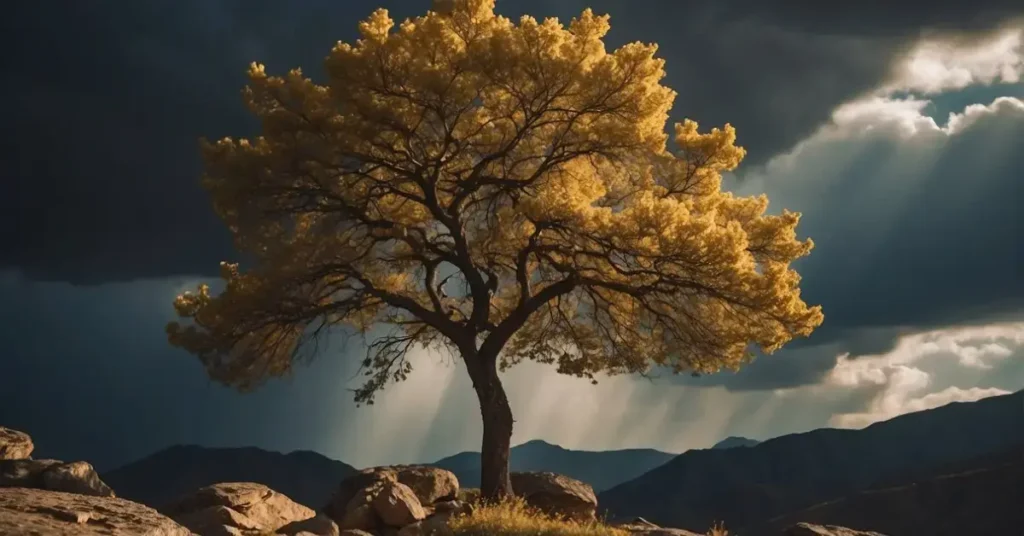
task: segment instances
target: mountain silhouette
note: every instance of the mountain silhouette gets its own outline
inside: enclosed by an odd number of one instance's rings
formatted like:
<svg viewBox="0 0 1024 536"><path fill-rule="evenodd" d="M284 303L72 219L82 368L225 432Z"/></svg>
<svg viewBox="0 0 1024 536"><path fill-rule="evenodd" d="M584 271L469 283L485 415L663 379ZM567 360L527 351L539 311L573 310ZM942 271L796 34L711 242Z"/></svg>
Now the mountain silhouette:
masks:
<svg viewBox="0 0 1024 536"><path fill-rule="evenodd" d="M565 475L588 483L597 491L607 489L632 479L672 459L677 455L652 449L632 449L601 451L570 450L541 440L533 440L511 448L510 465L512 471L549 471ZM478 487L480 480L480 454L476 452L464 452L436 461L431 465L453 471L464 487Z"/></svg>
<svg viewBox="0 0 1024 536"><path fill-rule="evenodd" d="M904 415L857 430L823 429L778 437L747 448L691 450L633 480L600 493L599 506L615 518L642 517L663 526L705 527L724 519L739 532L779 516L858 492L898 475L921 474L938 467L1005 451L1024 444L1024 391L970 402L952 403L939 408Z"/></svg>
<svg viewBox="0 0 1024 536"><path fill-rule="evenodd" d="M777 518L760 527L746 530L744 534L780 534L785 528L800 522L846 526L900 536L999 536L1021 532L1024 528L1024 459L1024 444L1006 452L943 466L926 474L919 472L908 473L852 495Z"/></svg>
<svg viewBox="0 0 1024 536"><path fill-rule="evenodd" d="M726 449L740 447L751 447L760 443L760 441L736 436L731 436L724 439L713 446L712 449Z"/></svg>
<svg viewBox="0 0 1024 536"><path fill-rule="evenodd" d="M121 497L157 508L167 504L183 494L192 492L201 487L220 482L254 482L264 484L311 508L320 508L326 503L341 481L356 471L353 467L311 451L298 451L287 454L268 451L253 447L233 448L209 448L191 445L170 447L139 460L101 475L102 479Z"/></svg>

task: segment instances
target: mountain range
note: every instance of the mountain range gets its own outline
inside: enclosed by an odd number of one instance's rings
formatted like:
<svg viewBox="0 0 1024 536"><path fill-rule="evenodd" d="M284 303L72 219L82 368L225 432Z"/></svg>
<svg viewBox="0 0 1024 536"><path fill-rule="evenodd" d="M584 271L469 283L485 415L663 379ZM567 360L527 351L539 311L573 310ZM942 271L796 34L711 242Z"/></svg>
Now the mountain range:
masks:
<svg viewBox="0 0 1024 536"><path fill-rule="evenodd" d="M209 448L189 445L170 447L140 460L103 474L102 478L122 497L151 506L158 507L200 487L220 482L243 481L262 483L307 506L317 508L327 503L340 481L357 470L351 466L307 450L285 454L250 447L238 448ZM672 459L677 455L650 449L633 449L595 452L570 450L539 440L534 440L511 448L511 466L514 471L553 471L590 483L598 492L636 477ZM463 452L429 464L455 472L462 487L478 487L480 478L480 454L476 452Z"/></svg>
<svg viewBox="0 0 1024 536"><path fill-rule="evenodd" d="M785 528L799 522L820 523L855 527L894 536L972 536L1021 534L1024 530L1024 444L1008 451L941 466L927 475L910 473L840 499L824 503L774 519L747 533L753 536L781 534Z"/></svg>
<svg viewBox="0 0 1024 536"><path fill-rule="evenodd" d="M599 494L599 505L614 517L642 517L662 526L705 527L721 519L742 534L758 534L758 527L776 517L850 495L901 475L923 477L941 466L976 459L1024 445L1024 391L970 402L956 403L933 409L904 415L860 429L823 429L778 437L747 448L690 450L644 475Z"/></svg>
<svg viewBox="0 0 1024 536"><path fill-rule="evenodd" d="M821 429L762 441L729 437L709 449L691 450L679 455L648 449L578 452L535 439L512 448L511 461L513 471L551 471L589 482L599 493L599 507L612 519L641 517L663 526L703 528L723 520L732 531L747 536L778 533L778 528L800 521L849 526L891 535L1004 534L1007 527L1024 528L1020 505L1024 503L1024 395L1023 391L973 402L954 403L938 408L904 415L860 429ZM202 486L225 481L260 482L312 508L324 506L341 481L357 469L308 450L284 454L253 448L213 448L176 445L101 476L121 497L158 507ZM453 471L465 488L479 484L479 452L463 452L430 464ZM959 527L961 532L950 532L942 527Z"/></svg>
<svg viewBox="0 0 1024 536"><path fill-rule="evenodd" d="M325 505L341 481L357 471L352 466L311 451L299 451L283 454L252 447L234 448L211 448L189 445L171 447L119 468L102 474L102 479L121 497L157 508L164 506L183 495L205 486L222 482L254 482L264 484L300 503L315 508Z"/></svg>
<svg viewBox="0 0 1024 536"><path fill-rule="evenodd" d="M597 491L604 490L637 477L671 460L678 455L651 449L633 449L602 451L589 451L571 450L539 440L534 440L512 447L510 454L510 467L512 471L551 471L589 483ZM468 487L478 487L480 480L480 454L476 452L463 452L429 464L454 472L462 485Z"/></svg>

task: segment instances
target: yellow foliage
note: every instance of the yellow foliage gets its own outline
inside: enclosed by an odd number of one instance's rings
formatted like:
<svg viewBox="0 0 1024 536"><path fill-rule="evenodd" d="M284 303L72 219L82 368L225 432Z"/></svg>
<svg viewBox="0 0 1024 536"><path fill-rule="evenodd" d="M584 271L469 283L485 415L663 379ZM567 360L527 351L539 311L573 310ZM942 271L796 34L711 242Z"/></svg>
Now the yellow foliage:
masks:
<svg viewBox="0 0 1024 536"><path fill-rule="evenodd" d="M213 297L206 286L178 298L174 306L189 325L168 325L170 341L200 356L215 379L248 388L267 377L287 373L299 349L328 327L347 324L363 332L380 327L394 329L378 339L363 363L371 377L356 398L367 401L388 381L402 379L409 369L404 353L412 346L446 346L466 358L499 359L504 367L526 359L557 364L559 372L592 378L594 374L640 372L654 366L705 373L743 365L754 345L770 353L794 338L810 334L824 320L820 308L808 306L800 297L799 277L789 264L811 251L812 241L797 239L798 213L766 214L767 197L737 197L721 190L721 173L736 168L744 156L731 125L702 134L693 120L676 124L670 150L665 125L676 93L661 84L665 72L655 44L631 43L609 52L603 43L610 19L587 10L568 24L524 16L516 22L495 14L493 0L450 0L425 15L396 24L382 8L361 23L359 41L337 44L326 59L327 80L316 84L297 69L279 77L252 63L243 99L263 124L260 137L204 142L204 185L249 264L224 266L225 291Z"/></svg>

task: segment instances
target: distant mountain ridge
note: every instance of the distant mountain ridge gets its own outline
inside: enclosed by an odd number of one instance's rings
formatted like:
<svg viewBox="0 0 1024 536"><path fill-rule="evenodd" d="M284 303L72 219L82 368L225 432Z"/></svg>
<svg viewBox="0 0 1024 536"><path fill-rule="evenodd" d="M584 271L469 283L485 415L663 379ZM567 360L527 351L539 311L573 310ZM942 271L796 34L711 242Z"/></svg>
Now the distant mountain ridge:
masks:
<svg viewBox="0 0 1024 536"><path fill-rule="evenodd" d="M711 449L726 449L740 447L751 447L760 443L760 441L743 437L730 436L715 444Z"/></svg>
<svg viewBox="0 0 1024 536"><path fill-rule="evenodd" d="M297 451L287 454L268 451L253 447L231 448L210 448L190 445L171 447L119 468L102 474L102 479L121 497L155 507L161 507L186 493L192 492L201 487L220 482L254 482L263 484L284 494L299 503L317 509L325 505L342 480L357 471L352 466L311 451Z"/></svg>
<svg viewBox="0 0 1024 536"><path fill-rule="evenodd" d="M599 506L616 517L643 517L662 526L704 527L723 519L743 535L744 529L792 512L858 492L896 475L925 471L938 466L964 461L1024 445L1024 391L970 402L954 403L930 410L907 414L858 430L822 429L774 438L749 448L690 450L638 478L600 493Z"/></svg>
<svg viewBox="0 0 1024 536"><path fill-rule="evenodd" d="M604 451L591 451L571 450L540 440L533 440L511 448L510 465L512 471L551 471L589 483L596 491L607 489L637 477L669 461L678 455L651 449L628 449ZM428 464L454 472L464 487L478 487L480 480L480 454L476 452L463 452Z"/></svg>
<svg viewBox="0 0 1024 536"><path fill-rule="evenodd" d="M326 504L342 480L357 471L354 467L310 451L300 451L284 454L252 447L230 448L212 448L180 445L165 449L139 460L102 474L102 478L122 497L154 507L160 507L182 495L204 486L220 482L243 481L264 484L311 508L318 508ZM514 447L511 454L512 469L519 471L551 471L583 480L599 491L629 480L677 456L652 449L629 449L613 451L575 451L537 440ZM450 470L458 477L463 487L479 487L480 455L474 452L464 452L429 464Z"/></svg>

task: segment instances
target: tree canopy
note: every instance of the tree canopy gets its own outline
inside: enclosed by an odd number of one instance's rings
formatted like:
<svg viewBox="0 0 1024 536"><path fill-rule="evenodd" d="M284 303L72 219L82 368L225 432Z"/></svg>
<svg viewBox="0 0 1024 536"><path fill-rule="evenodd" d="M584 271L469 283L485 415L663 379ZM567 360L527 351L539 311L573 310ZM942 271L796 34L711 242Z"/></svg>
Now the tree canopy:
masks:
<svg viewBox="0 0 1024 536"><path fill-rule="evenodd" d="M321 335L341 325L372 335L357 401L370 402L381 387L410 373L409 350L418 346L446 348L468 361L494 359L504 368L527 359L556 365L559 372L593 379L595 375L642 372L656 366L701 374L741 366L754 346L771 353L795 337L808 335L824 320L820 308L801 300L798 275L789 265L812 249L812 241L797 239L798 213L768 214L766 197L738 197L722 189L722 173L735 169L744 156L731 125L701 133L693 120L674 124L671 148L666 123L676 93L661 84L665 67L654 44L632 43L608 52L603 42L610 19L587 10L568 24L524 16L517 23L494 13L494 0L456 0L396 26L382 8L358 25L362 37L354 44L338 42L326 59L326 80L320 85L296 69L282 76L269 76L261 64L251 65L243 99L263 123L260 137L203 142L206 171L202 181L247 263L221 265L225 288L215 296L207 285L178 297L174 306L185 322L168 324L169 341L199 356L213 379L244 389L288 372Z"/></svg>

